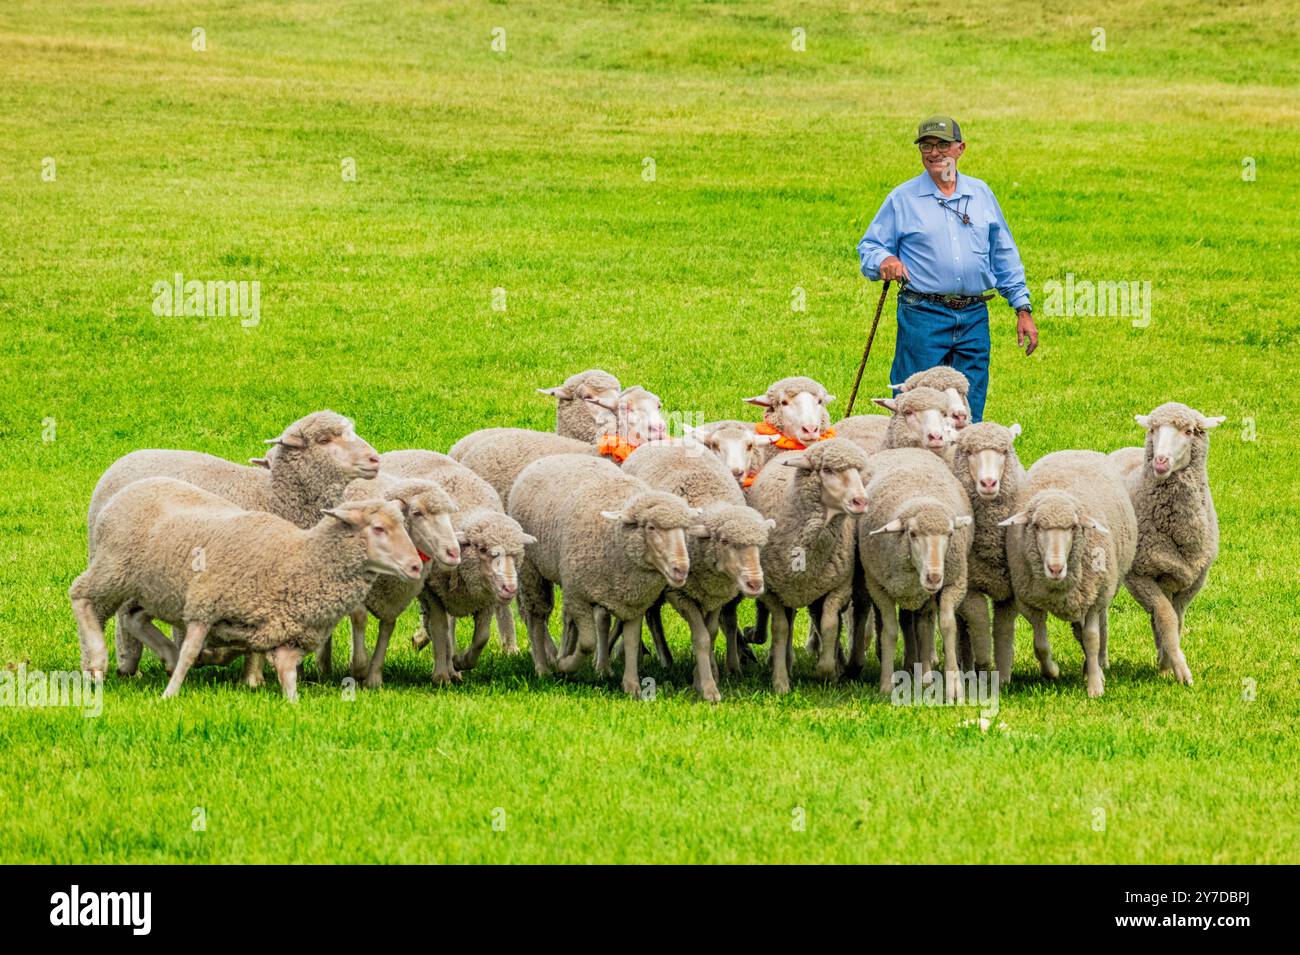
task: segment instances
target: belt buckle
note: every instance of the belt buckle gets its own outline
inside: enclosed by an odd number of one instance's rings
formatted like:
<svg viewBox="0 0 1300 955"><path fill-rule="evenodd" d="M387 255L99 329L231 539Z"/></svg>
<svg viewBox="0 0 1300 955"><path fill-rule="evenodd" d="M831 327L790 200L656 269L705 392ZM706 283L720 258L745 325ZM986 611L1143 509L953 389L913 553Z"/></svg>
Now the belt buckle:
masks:
<svg viewBox="0 0 1300 955"><path fill-rule="evenodd" d="M945 296L942 300L943 304L952 309L958 309L965 306L962 306L966 298L958 296Z"/></svg>

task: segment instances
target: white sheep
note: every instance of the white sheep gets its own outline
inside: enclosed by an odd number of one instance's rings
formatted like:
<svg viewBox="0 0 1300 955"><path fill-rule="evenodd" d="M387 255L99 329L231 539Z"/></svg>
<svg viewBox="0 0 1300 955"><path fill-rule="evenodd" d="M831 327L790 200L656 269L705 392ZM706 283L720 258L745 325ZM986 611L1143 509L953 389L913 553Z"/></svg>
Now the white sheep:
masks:
<svg viewBox="0 0 1300 955"><path fill-rule="evenodd" d="M416 579L422 565L397 503L380 500L353 502L327 509L318 523L306 531L270 513L248 511L191 484L169 478L145 478L122 489L102 507L95 522L96 555L69 590L82 646L82 667L101 679L107 662L102 623L127 602L158 619L183 623L185 634L164 697L175 696L206 641L249 653L270 654L286 697L296 699L297 666L305 652L314 652L344 614L364 598L380 572Z"/></svg>
<svg viewBox="0 0 1300 955"><path fill-rule="evenodd" d="M1179 681L1190 686L1193 679L1181 646L1185 609L1205 584L1219 547L1219 529L1206 468L1209 450L1209 431L1220 425L1225 417L1208 417L1184 404L1169 401L1146 415L1135 415L1135 419L1147 432L1140 465L1127 471L1127 485L1137 519L1138 535L1135 558L1124 580L1128 590L1151 617L1160 673L1173 673ZM1111 458L1132 461L1132 453L1113 452Z"/></svg>
<svg viewBox="0 0 1300 955"><path fill-rule="evenodd" d="M715 455L730 472L741 487L750 487L764 462L766 447L778 439L777 435L757 434L755 423L736 420L720 420L703 424L697 427L684 426L684 437L699 443Z"/></svg>
<svg viewBox="0 0 1300 955"><path fill-rule="evenodd" d="M710 452L691 442L643 446L628 457L622 471L643 480L649 487L674 494L701 511L700 529L687 536L691 568L685 585L667 591L646 613L657 646L665 643L658 609L666 599L690 626L695 660L695 688L705 700L716 701L722 698L716 684L713 647L720 624L725 626L728 670L739 672L735 609L741 595L755 599L764 588L760 553L774 524L747 506L732 471Z"/></svg>
<svg viewBox="0 0 1300 955"><path fill-rule="evenodd" d="M962 689L958 668L956 611L967 601L967 559L972 541L970 503L955 476L935 454L916 448L882 450L870 459L871 472L865 491L869 504L858 528L858 552L866 591L880 615L881 693L891 693L898 627L897 614L900 609L914 612L918 626L905 655L906 666L922 661L928 670L933 657L934 616L944 640L945 699L959 699ZM865 642L856 628L849 666L860 671L865 658Z"/></svg>
<svg viewBox="0 0 1300 955"><path fill-rule="evenodd" d="M1100 655L1110 603L1133 562L1138 533L1133 505L1119 473L1105 455L1090 451L1059 451L1043 457L1029 470L1021 510L1000 523L1008 529L1006 541L1008 567L1016 602L1033 627L1035 647L1043 672L1053 677L1060 673L1051 656L1046 627L1048 613L1069 622L1085 653L1085 677L1090 698L1104 693L1104 671Z"/></svg>
<svg viewBox="0 0 1300 955"><path fill-rule="evenodd" d="M830 428L830 421L827 406L835 400L820 382L806 376L791 376L772 382L764 393L743 400L764 409L763 421L756 425L756 433L772 437L774 441L768 448L758 448L763 466L783 451L801 450L825 438Z"/></svg>
<svg viewBox="0 0 1300 955"><path fill-rule="evenodd" d="M752 507L776 523L761 556L766 589L760 600L771 616L772 637L770 654L775 692L789 692L792 655L790 636L794 609L822 600L819 625L824 638L816 672L824 680L838 677L839 615L850 596L854 564L856 518L867 509L862 473L868 462L865 454L849 440L832 438L819 441L803 451L786 452L765 466L747 495Z"/></svg>
<svg viewBox="0 0 1300 955"><path fill-rule="evenodd" d="M601 405L592 399L607 402L616 401L622 388L614 376L600 369L591 369L571 376L560 386L538 389L539 393L555 397L557 401L555 434L594 444L611 423Z"/></svg>
<svg viewBox="0 0 1300 955"><path fill-rule="evenodd" d="M536 542L526 546L521 572L519 603L528 628L535 668L540 676L550 672L555 649L546 625L554 603L553 587L558 584L563 590L565 616L573 620L578 638L575 650L555 661L556 669L572 674L594 649L598 676L609 674L608 645L598 637L593 608L600 607L622 621L624 652L623 691L636 698L640 692L637 665L643 615L667 586L680 587L686 582L690 566L686 529L698 526L700 513L676 496L650 489L642 480L622 472L610 462L581 455L563 455L541 459L528 466L512 488L507 511Z"/></svg>

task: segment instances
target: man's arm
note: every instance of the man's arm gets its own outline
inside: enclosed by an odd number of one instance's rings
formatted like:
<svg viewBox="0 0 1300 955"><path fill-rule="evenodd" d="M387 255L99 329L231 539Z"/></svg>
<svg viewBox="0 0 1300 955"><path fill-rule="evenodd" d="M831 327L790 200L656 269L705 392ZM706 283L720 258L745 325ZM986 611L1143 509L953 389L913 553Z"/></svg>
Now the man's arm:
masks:
<svg viewBox="0 0 1300 955"><path fill-rule="evenodd" d="M888 196L876 214L863 238L857 246L863 275L873 281L881 280L880 267L885 260L897 255L898 239L896 213L892 196Z"/></svg>
<svg viewBox="0 0 1300 955"><path fill-rule="evenodd" d="M1025 280L1025 273L1016 244L997 200L990 190L989 195L993 212L992 217L990 260L997 290L1017 312L1017 345L1025 348L1027 355L1032 354L1038 343L1038 333L1030 309L1030 296Z"/></svg>

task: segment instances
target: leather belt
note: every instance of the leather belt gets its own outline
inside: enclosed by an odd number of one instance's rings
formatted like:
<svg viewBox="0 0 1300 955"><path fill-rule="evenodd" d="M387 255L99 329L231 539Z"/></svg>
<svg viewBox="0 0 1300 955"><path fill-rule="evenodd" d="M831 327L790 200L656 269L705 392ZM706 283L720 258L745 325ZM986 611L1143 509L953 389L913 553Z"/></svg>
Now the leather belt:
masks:
<svg viewBox="0 0 1300 955"><path fill-rule="evenodd" d="M955 310L964 309L976 304L988 301L996 296L992 293L976 296L963 296L947 294L919 292L909 288L904 290L906 294L939 304Z"/></svg>

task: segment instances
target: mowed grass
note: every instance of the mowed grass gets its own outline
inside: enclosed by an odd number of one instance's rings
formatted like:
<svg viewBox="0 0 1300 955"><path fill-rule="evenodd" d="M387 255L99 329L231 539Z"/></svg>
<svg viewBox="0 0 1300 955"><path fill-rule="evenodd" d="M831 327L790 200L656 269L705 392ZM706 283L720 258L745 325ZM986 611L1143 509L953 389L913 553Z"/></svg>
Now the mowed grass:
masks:
<svg viewBox="0 0 1300 955"><path fill-rule="evenodd" d="M1284 6L1108 2L1076 15L1063 6L1009 1L920 10L909 5L602 3L226 3L187 13L161 3L20 3L0 9L0 663L63 671L79 665L67 587L85 565L85 509L97 476L119 455L140 447L194 448L243 461L298 415L326 406L350 415L377 448L446 448L465 432L497 424L549 429L554 408L534 390L596 365L655 390L676 416L746 416L741 400L784 374L812 374L846 402L878 289L860 278L853 248L888 189L917 172L914 123L936 110L957 115L970 143L962 168L994 187L1020 246L1037 305L1049 280L1150 281L1155 302L1146 328L1123 316L1040 318L1043 345L1029 360L1016 352L1009 308L995 302L990 420L1022 423L1024 462L1061 448L1111 449L1141 440L1131 416L1172 398L1229 419L1213 436L1210 468L1223 536L1221 557L1187 618L1191 689L1157 677L1148 620L1126 593L1111 608L1111 667L1104 699L1085 698L1080 651L1063 622L1050 625L1063 679L1040 681L1022 621L1015 678L988 733L968 725L972 709L890 706L868 682L821 686L801 649L794 693L776 699L761 668L723 686L724 702L705 706L691 694L685 627L668 613L677 666L642 668L659 683L655 700L634 703L592 676L538 681L527 658L491 651L459 688L435 692L408 641L415 615L400 621L384 690L346 698L338 683L309 682L299 705L238 687L236 668L193 672L179 700L160 701L165 674L151 656L137 680L109 677L100 719L69 709L0 708L0 862L1296 862L1300 843L1296 638L1300 572L1295 404L1300 230L1293 193L1300 81L1295 14ZM183 277L261 282L261 322L154 316L152 284ZM886 318L864 380L865 397L885 393L894 335ZM506 52L492 52L493 28L505 28ZM806 30L806 51L791 50L793 28Z"/></svg>

